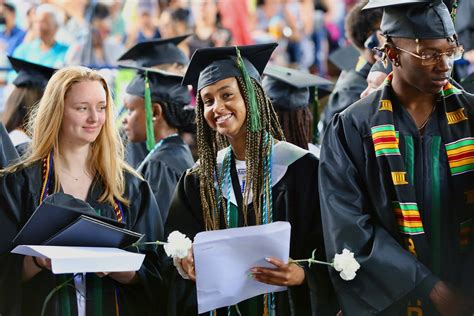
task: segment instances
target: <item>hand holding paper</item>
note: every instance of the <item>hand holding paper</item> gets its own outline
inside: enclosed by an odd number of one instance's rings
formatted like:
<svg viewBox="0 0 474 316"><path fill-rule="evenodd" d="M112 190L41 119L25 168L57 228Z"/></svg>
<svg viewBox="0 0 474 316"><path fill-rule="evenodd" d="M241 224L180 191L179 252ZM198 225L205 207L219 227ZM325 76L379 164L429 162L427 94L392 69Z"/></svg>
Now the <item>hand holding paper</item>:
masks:
<svg viewBox="0 0 474 316"><path fill-rule="evenodd" d="M198 302L198 312L203 313L218 308L232 305L249 298L271 292L284 291L286 287L271 285L260 282L249 276L252 268L257 267L274 268L274 265L264 259L271 257L276 258L286 265L289 257L289 249L291 225L287 222L276 222L271 224L206 232L202 232L196 235L193 248L196 272L196 282Z"/></svg>

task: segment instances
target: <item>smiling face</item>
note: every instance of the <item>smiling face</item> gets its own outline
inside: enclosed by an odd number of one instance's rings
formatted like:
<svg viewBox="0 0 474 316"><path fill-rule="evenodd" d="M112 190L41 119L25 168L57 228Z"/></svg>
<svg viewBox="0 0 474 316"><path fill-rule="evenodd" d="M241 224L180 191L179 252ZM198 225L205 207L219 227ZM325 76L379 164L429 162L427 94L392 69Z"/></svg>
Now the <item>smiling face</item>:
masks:
<svg viewBox="0 0 474 316"><path fill-rule="evenodd" d="M433 65L423 65L421 60L405 52L396 49L401 67L394 67L394 72L401 80L406 85L414 87L420 92L430 94L436 94L447 84L452 70L454 61L444 55L439 62ZM434 40L420 40L420 46L419 50L420 54L425 51L432 51L442 53L455 48L456 44L445 39L436 39ZM396 46L416 54L417 52L417 43L412 39L396 38L394 42Z"/></svg>
<svg viewBox="0 0 474 316"><path fill-rule="evenodd" d="M238 83L235 77L231 77L217 82L201 89L200 94L204 108L204 117L207 123L212 129L225 136L232 139L236 139L241 137L245 137L246 129L246 120L247 114L245 102L240 91Z"/></svg>
<svg viewBox="0 0 474 316"><path fill-rule="evenodd" d="M145 112L144 99L137 96L127 94L125 100L125 107L127 110L127 115L123 121L123 126L128 138L132 142L140 142L146 140L146 117Z"/></svg>
<svg viewBox="0 0 474 316"><path fill-rule="evenodd" d="M60 129L59 142L65 142L76 145L84 145L93 143L99 135L106 119L106 109L107 105L106 98L106 92L100 81L92 81L88 80L73 84L66 95L64 103L64 113Z"/></svg>

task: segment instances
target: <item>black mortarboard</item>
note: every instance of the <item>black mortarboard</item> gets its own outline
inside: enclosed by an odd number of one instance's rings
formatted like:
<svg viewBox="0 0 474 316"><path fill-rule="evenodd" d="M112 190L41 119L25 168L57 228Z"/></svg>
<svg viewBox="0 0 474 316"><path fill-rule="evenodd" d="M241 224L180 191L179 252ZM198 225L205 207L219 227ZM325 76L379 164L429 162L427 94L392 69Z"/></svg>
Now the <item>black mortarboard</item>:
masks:
<svg viewBox="0 0 474 316"><path fill-rule="evenodd" d="M164 64L171 64L176 63L186 65L189 61L188 57L184 53L184 52L176 46L185 39L191 35L189 34L181 36L142 42L137 44L132 47L119 58L118 61L130 60L134 61L134 65L144 67L151 67Z"/></svg>
<svg viewBox="0 0 474 316"><path fill-rule="evenodd" d="M155 145L155 139L152 118L152 102L160 103L165 102L172 106L187 106L190 102L190 95L187 87L180 85L183 77L178 75L150 68L119 65L119 66L138 70L137 74L127 87L125 91L129 94L141 97L145 99L146 129L147 138L146 142L148 150L152 150ZM179 123L174 119L175 126L179 128Z"/></svg>
<svg viewBox="0 0 474 316"><path fill-rule="evenodd" d="M32 87L41 89L45 88L49 80L57 69L52 68L20 59L9 56L7 56L13 68L18 74L16 78L14 79L13 84L19 87Z"/></svg>
<svg viewBox="0 0 474 316"><path fill-rule="evenodd" d="M393 68L391 63L388 63L386 68L383 62L383 61L378 60L380 61L376 61L372 66L370 70L370 72L382 72L388 75L389 74L392 72Z"/></svg>
<svg viewBox="0 0 474 316"><path fill-rule="evenodd" d="M167 102L177 104L187 105L191 102L189 92L186 87L181 86L182 76L150 68L119 65L122 67L138 70L138 73L128 85L125 91L129 94L144 98L145 92L145 78L146 80L145 71L147 74L149 82L152 102Z"/></svg>
<svg viewBox="0 0 474 316"><path fill-rule="evenodd" d="M236 46L230 47L206 48L199 49L194 53L192 57L182 83L184 85L192 85L198 91L207 86L221 80L232 77L238 77L243 75L237 64L237 53ZM274 43L263 44L243 46L237 46L243 60L246 69L250 77L260 81L264 69L274 50L278 44Z"/></svg>
<svg viewBox="0 0 474 316"><path fill-rule="evenodd" d="M384 8L384 12L381 24L381 31L385 36L418 39L436 39L452 37L455 33L454 25L449 11L445 4L440 0L371 0L363 9Z"/></svg>
<svg viewBox="0 0 474 316"><path fill-rule="evenodd" d="M265 76L262 82L263 87L267 95L272 101L272 103L276 109L284 111L290 111L309 106L310 101L310 88L315 86L318 90L318 96L322 97L331 93L333 84L332 82L321 77L310 74L299 70L273 65L270 65L265 68L264 74Z"/></svg>
<svg viewBox="0 0 474 316"><path fill-rule="evenodd" d="M353 45L349 45L344 47L339 48L333 52L329 55L329 59L335 66L341 70L345 70L347 71L355 68L357 64L360 54L357 50Z"/></svg>
<svg viewBox="0 0 474 316"><path fill-rule="evenodd" d="M465 91L470 92L468 93L474 94L474 73L472 73L462 81L461 85Z"/></svg>

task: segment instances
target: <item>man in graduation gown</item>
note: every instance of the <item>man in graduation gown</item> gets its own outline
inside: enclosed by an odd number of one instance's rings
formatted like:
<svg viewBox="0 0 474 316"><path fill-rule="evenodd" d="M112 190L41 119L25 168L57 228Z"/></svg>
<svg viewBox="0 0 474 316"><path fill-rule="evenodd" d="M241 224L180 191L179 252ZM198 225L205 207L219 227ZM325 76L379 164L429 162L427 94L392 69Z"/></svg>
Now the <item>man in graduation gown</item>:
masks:
<svg viewBox="0 0 474 316"><path fill-rule="evenodd" d="M380 22L382 17L382 10L361 11L362 7L367 3L367 0L355 5L348 14L345 20L345 28L349 40L360 53L359 59L355 68L341 74L332 93L331 94L328 103L324 109L323 124L324 130L335 114L341 112L353 103L360 99L360 95L366 89L366 79L372 66L375 61L374 57L374 53L371 48L365 47L365 43L369 37L376 40L375 32L379 29Z"/></svg>
<svg viewBox="0 0 474 316"><path fill-rule="evenodd" d="M472 227L474 195L474 168L472 163L474 154L474 97L462 90L449 78L454 61L462 56L449 11L441 1L412 0L404 1L383 1L373 0L366 8L385 6L381 28L388 41L386 56L393 63L393 73L387 77L383 87L335 116L327 130L323 141L320 165L320 185L323 226L327 256L331 257L345 248L353 251L361 267L353 281L344 281L332 270L331 275L344 315L471 315L474 310L474 288Z"/></svg>

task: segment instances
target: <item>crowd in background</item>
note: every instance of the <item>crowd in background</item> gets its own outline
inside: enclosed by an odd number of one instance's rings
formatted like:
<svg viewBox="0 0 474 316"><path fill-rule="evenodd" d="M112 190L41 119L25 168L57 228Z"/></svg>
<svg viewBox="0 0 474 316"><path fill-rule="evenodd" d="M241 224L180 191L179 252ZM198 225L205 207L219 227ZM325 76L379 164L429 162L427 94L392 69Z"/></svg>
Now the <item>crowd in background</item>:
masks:
<svg viewBox="0 0 474 316"><path fill-rule="evenodd" d="M56 68L68 65L83 65L95 68L106 68L111 82L118 76L113 70L117 65L117 58L136 43L159 38L166 38L191 33L191 37L179 45L189 58L195 50L202 47L214 47L230 45L243 45L276 41L280 44L273 56L272 63L307 70L312 73L335 79L339 71L328 60L328 56L337 49L347 44L344 28L344 18L356 1L352 0L74 0L30 0L16 1L0 0L0 79L0 105L4 103L8 90L8 85L14 78L15 73L9 70L8 55ZM471 73L473 69L469 65L474 63L474 28L470 17L474 10L474 2L461 0L457 22L458 32L466 49L463 76Z"/></svg>

